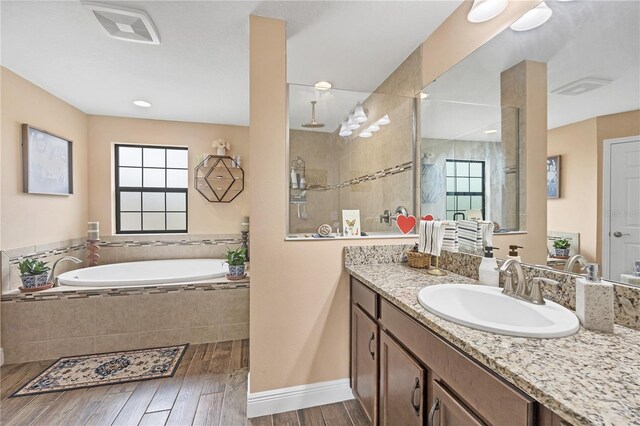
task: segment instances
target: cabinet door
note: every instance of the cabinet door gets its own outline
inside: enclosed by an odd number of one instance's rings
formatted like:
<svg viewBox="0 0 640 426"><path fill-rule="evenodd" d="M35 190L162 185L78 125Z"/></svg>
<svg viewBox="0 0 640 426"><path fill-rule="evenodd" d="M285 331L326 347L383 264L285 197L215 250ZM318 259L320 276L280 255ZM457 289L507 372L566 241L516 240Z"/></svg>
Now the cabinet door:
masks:
<svg viewBox="0 0 640 426"><path fill-rule="evenodd" d="M432 385L433 393L433 402L428 415L428 426L483 426L484 424L453 395L437 382L437 381L433 381Z"/></svg>
<svg viewBox="0 0 640 426"><path fill-rule="evenodd" d="M360 403L371 424L375 424L377 412L377 387L378 379L377 360L378 328L377 323L370 318L357 306L352 303L351 308L352 315L351 324L352 329L351 334L351 380L352 390L355 397Z"/></svg>
<svg viewBox="0 0 640 426"><path fill-rule="evenodd" d="M387 334L383 330L380 335L380 425L400 425L409 426L414 425L418 426L423 424L423 410L425 398L424 386L425 370Z"/></svg>

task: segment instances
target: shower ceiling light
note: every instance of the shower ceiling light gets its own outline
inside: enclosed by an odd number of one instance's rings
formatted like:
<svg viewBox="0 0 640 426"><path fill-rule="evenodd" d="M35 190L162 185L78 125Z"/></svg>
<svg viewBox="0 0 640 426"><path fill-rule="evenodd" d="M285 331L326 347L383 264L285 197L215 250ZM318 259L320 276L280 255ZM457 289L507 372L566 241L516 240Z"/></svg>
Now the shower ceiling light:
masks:
<svg viewBox="0 0 640 426"><path fill-rule="evenodd" d="M355 121L354 118L354 114L352 113L350 113L348 117L347 124L347 129L351 130L355 130L359 128L360 126L360 124Z"/></svg>
<svg viewBox="0 0 640 426"><path fill-rule="evenodd" d="M366 130L364 131L362 131L359 135L359 137L366 138L368 138L372 136L373 135L370 131Z"/></svg>
<svg viewBox="0 0 640 426"><path fill-rule="evenodd" d="M363 106L359 103L358 104L354 109L353 118L356 123L363 123L367 121L367 117L364 110Z"/></svg>
<svg viewBox="0 0 640 426"><path fill-rule="evenodd" d="M388 115L386 115L384 116L378 120L376 124L382 126L386 125L390 123L390 120Z"/></svg>
<svg viewBox="0 0 640 426"><path fill-rule="evenodd" d="M527 12L520 18L510 26L511 30L516 31L527 31L539 27L549 20L553 12L543 1L542 3Z"/></svg>
<svg viewBox="0 0 640 426"><path fill-rule="evenodd" d="M475 23L485 22L494 18L504 11L508 4L508 0L474 0L473 5L467 17L468 21Z"/></svg>
<svg viewBox="0 0 640 426"><path fill-rule="evenodd" d="M315 89L320 91L324 91L328 90L332 88L332 83L331 83L327 81L320 81L316 83L315 83L314 87Z"/></svg>
<svg viewBox="0 0 640 426"><path fill-rule="evenodd" d="M424 92L421 92L419 96L421 100L423 100L429 97L429 94Z"/></svg>
<svg viewBox="0 0 640 426"><path fill-rule="evenodd" d="M134 99L133 104L139 107L147 108L151 107L152 104L150 102L142 100L135 100Z"/></svg>
<svg viewBox="0 0 640 426"><path fill-rule="evenodd" d="M340 136L345 137L352 135L352 131L348 129L346 121L341 124L341 127L339 133Z"/></svg>

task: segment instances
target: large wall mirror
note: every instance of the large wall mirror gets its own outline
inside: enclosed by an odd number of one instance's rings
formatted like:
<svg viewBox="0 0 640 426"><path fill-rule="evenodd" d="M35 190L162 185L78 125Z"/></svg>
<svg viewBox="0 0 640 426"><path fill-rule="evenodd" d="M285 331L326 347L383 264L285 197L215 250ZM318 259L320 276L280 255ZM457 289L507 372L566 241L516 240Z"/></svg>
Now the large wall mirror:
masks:
<svg viewBox="0 0 640 426"><path fill-rule="evenodd" d="M546 66L546 79L526 90L544 90L547 109L547 197L536 201L546 208L547 226L545 238L546 253L536 253L535 260L523 255L523 261L538 264L546 257L545 266L577 273L585 262L600 263L603 277L616 282L640 284L640 216L640 1L546 1L553 14L545 24L526 31L505 30L424 89L421 104L421 213L434 213L439 217L453 219L455 213L474 214L498 223L495 228L504 231L529 231L522 203L527 190L526 172L517 135L522 133L521 110L505 108L505 87L510 83L505 73L526 62Z"/></svg>
<svg viewBox="0 0 640 426"><path fill-rule="evenodd" d="M289 126L287 182L289 190L289 203L288 238L320 238L319 227L324 224L329 225L327 238L353 238L403 235L396 224L397 214L413 215L415 211L414 159L415 141L414 99L377 93L367 93L289 84Z"/></svg>

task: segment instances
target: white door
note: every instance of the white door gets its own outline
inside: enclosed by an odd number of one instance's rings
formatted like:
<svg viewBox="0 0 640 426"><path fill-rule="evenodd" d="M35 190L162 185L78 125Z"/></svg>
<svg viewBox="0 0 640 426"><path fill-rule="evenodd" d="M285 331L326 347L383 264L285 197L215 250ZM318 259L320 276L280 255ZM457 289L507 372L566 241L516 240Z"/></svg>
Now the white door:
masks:
<svg viewBox="0 0 640 426"><path fill-rule="evenodd" d="M621 274L630 274L633 270L633 264L635 260L640 260L640 136L638 137L613 140L608 143L609 150L609 186L608 197L610 201L608 212L606 210L606 201L604 214L609 213L609 229L604 231L608 239L609 248L608 255L608 268L605 267L605 273L610 280L621 281ZM607 188L604 189L606 195Z"/></svg>

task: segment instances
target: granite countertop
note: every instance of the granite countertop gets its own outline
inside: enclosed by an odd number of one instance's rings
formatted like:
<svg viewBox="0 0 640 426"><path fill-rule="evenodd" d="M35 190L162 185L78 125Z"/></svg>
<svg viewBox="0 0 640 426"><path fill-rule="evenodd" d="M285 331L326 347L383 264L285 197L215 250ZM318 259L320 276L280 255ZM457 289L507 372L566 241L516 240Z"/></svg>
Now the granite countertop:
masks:
<svg viewBox="0 0 640 426"><path fill-rule="evenodd" d="M440 318L423 309L417 299L418 291L426 286L447 283L477 283L472 279L451 273L443 277L430 276L424 271L410 268L404 264L352 265L345 267L349 273L409 315L511 383L572 424L579 425L640 425L640 332L616 325L613 335L589 331L582 328L573 336L555 339L517 338L475 330Z"/></svg>

